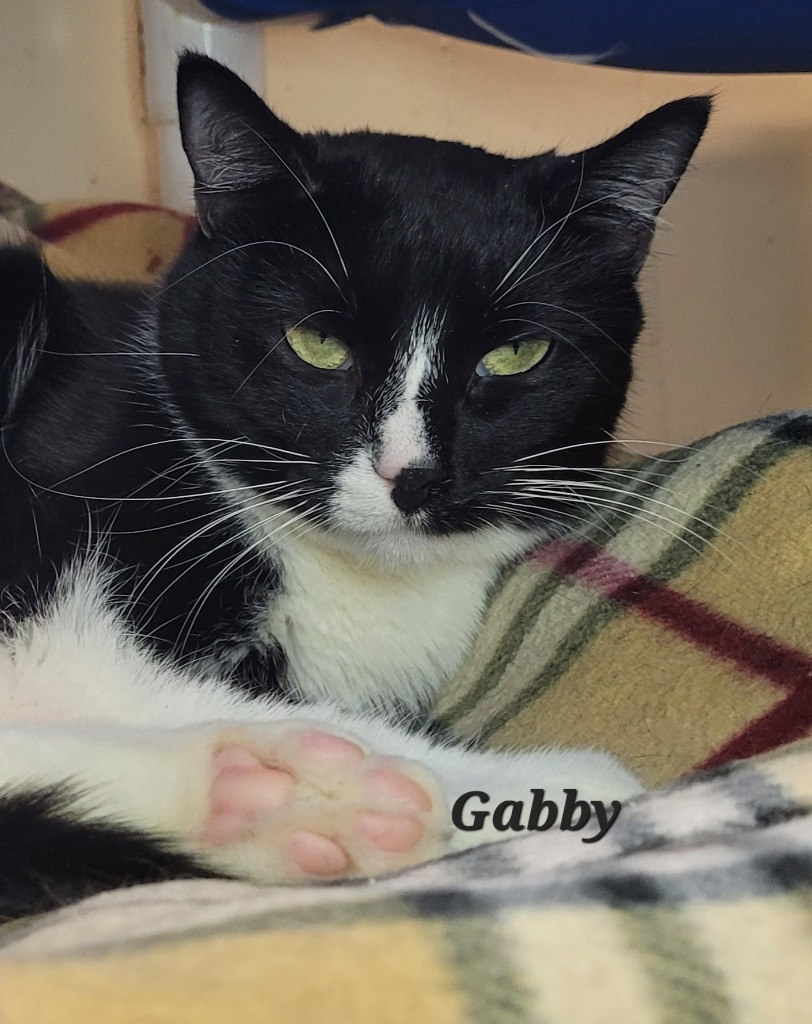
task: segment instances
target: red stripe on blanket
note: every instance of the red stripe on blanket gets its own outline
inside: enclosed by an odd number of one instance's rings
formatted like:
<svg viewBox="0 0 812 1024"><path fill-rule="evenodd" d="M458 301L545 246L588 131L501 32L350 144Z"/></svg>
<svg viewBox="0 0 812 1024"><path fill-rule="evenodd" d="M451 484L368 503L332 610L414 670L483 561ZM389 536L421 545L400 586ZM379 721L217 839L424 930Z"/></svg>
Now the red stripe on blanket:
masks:
<svg viewBox="0 0 812 1024"><path fill-rule="evenodd" d="M116 216L129 213L150 212L165 213L185 225L188 234L194 222L193 218L173 210L154 205L125 202L113 203L83 207L56 216L38 226L36 233L42 240L52 243L61 241L73 234Z"/></svg>
<svg viewBox="0 0 812 1024"><path fill-rule="evenodd" d="M812 660L802 652L779 643L762 634L744 627L707 606L673 590L591 544L557 540L535 551L533 560L564 576L570 576L609 599L632 608L642 616L666 626L692 643L735 664L746 673L760 676L790 692L781 701L762 716L749 724L709 756L697 769L709 768L765 752L810 734L812 730Z"/></svg>
<svg viewBox="0 0 812 1024"><path fill-rule="evenodd" d="M765 678L781 688L792 689L812 683L812 659L804 653L773 640L764 634L748 629L707 606L673 590L591 544L557 540L537 550L532 559L561 574L570 576L609 599L632 608L643 617L666 626L692 643L739 666L745 672Z"/></svg>
<svg viewBox="0 0 812 1024"><path fill-rule="evenodd" d="M745 758L766 752L784 744L806 737L812 729L812 687L805 690L797 689L762 716L751 723L714 752L703 762L696 766L696 770L716 767L731 761Z"/></svg>

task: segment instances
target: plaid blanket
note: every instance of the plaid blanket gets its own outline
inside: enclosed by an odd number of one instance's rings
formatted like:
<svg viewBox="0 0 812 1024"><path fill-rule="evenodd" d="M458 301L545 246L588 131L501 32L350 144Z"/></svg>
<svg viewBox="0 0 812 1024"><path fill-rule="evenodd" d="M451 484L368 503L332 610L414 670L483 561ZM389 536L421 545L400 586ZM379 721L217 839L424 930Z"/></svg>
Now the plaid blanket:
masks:
<svg viewBox="0 0 812 1024"><path fill-rule="evenodd" d="M672 781L690 771L758 754L812 732L812 414L799 411L751 422L648 460L618 477L624 484L623 506L589 521L580 535L547 545L503 583L466 669L436 705L435 718L459 735L504 748L524 748L553 743L596 746L613 751L650 786Z"/></svg>
<svg viewBox="0 0 812 1024"><path fill-rule="evenodd" d="M812 1019L807 976L812 958L812 743L805 740L766 757L722 768L628 804L606 841L588 846L567 833L533 835L478 849L375 883L347 883L326 887L256 889L238 882L174 882L107 894L10 932L0 950L0 1020L8 1024L115 1021L119 1024L268 1024L306 1024L320 1020L338 1024L654 1024L802 1024Z"/></svg>
<svg viewBox="0 0 812 1024"><path fill-rule="evenodd" d="M576 833L548 832L486 847L376 882L272 890L225 882L168 883L108 894L0 933L0 1023L85 1021L152 1022L264 1022L552 1024L812 1023L806 973L812 960L812 740L812 598L812 415L800 411L753 422L631 466L619 462L626 493L621 505L589 520L579 534L550 544L501 581L469 663L433 709L435 719L455 734L506 749L561 743L609 748L656 790L626 806L610 834L598 844L582 844ZM188 221L169 211L114 206L37 211L33 224L56 271L70 275L147 280L165 266L183 239Z"/></svg>

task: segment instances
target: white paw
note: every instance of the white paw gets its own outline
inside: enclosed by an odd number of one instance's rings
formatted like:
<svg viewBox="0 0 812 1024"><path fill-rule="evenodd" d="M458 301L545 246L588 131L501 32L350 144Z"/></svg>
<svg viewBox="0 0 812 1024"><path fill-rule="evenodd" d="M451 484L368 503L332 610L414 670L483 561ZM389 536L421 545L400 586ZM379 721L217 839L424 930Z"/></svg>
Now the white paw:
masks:
<svg viewBox="0 0 812 1024"><path fill-rule="evenodd" d="M206 808L192 841L208 862L229 873L264 882L294 882L353 877L367 877L417 864L446 851L450 829L447 809L432 776L415 762L370 754L359 743L320 726L295 725L241 728L220 733L209 757L211 774Z"/></svg>

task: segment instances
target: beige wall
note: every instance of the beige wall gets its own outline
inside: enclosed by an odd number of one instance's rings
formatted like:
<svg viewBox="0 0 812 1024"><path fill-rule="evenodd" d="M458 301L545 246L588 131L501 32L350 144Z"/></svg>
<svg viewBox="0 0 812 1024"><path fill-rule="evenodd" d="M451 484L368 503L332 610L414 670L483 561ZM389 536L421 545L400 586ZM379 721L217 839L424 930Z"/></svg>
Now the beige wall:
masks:
<svg viewBox="0 0 812 1024"><path fill-rule="evenodd" d="M157 178L153 170L142 101L136 0L0 0L0 179L39 199L151 199L157 197Z"/></svg>
<svg viewBox="0 0 812 1024"><path fill-rule="evenodd" d="M639 349L637 378L627 414L628 436L686 441L719 427L770 411L812 403L812 76L680 76L576 66L450 39L417 30L382 26L370 20L321 32L308 32L306 21L272 25L266 29L266 77L268 101L297 127L335 130L366 127L461 140L516 155L556 146L572 150L600 140L660 103L692 92L716 92L716 114L691 170L668 207L642 284L650 322Z"/></svg>

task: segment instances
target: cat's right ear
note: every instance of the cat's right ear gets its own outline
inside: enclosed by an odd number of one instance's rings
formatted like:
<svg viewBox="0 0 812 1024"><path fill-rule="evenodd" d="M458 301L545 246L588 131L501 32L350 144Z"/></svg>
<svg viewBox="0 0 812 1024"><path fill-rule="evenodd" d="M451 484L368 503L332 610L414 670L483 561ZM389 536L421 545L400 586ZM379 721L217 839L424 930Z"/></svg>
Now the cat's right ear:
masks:
<svg viewBox="0 0 812 1024"><path fill-rule="evenodd" d="M200 227L209 238L215 235L245 192L278 180L310 189L307 170L308 146L305 139L277 117L243 80L224 66L202 54L187 52L181 56L178 67L177 96L182 143L195 178L195 201Z"/></svg>

